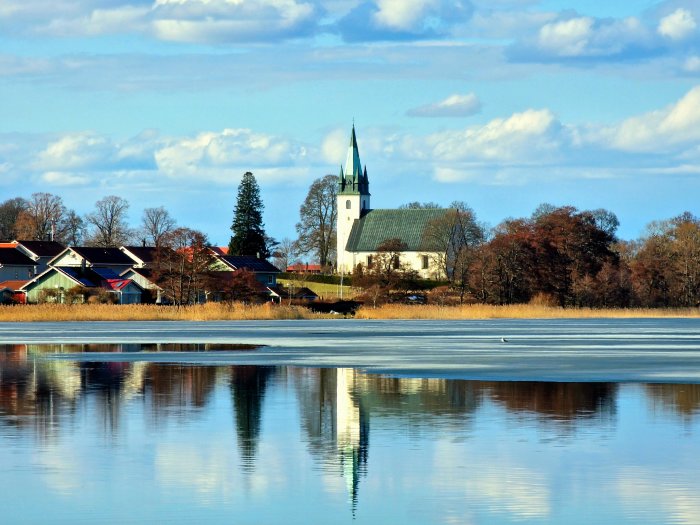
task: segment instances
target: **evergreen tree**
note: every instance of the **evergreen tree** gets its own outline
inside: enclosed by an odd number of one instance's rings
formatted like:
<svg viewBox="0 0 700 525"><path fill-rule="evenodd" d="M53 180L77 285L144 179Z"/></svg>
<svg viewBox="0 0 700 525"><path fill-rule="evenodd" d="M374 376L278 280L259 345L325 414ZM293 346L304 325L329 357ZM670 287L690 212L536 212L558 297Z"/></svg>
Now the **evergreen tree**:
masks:
<svg viewBox="0 0 700 525"><path fill-rule="evenodd" d="M237 201L235 206L233 223L231 229L233 233L229 245L229 255L258 255L262 258L267 258L270 254L268 248L268 239L265 233L262 218L262 213L264 206L260 197L260 190L254 176L251 172L246 172L243 177L238 189Z"/></svg>

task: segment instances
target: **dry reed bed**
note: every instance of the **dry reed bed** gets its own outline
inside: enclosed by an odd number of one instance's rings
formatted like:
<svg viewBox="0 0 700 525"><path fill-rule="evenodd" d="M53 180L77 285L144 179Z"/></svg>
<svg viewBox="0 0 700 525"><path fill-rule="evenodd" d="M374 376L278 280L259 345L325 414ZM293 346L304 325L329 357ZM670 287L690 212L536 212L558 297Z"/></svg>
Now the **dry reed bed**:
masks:
<svg viewBox="0 0 700 525"><path fill-rule="evenodd" d="M514 305L493 305L473 304L460 306L447 306L443 307L432 305L417 306L413 305L385 305L376 309L364 308L357 312L356 317L362 319L432 319L449 320L472 319L559 319L602 318L660 318L673 317L696 318L700 317L700 308L650 309L635 308L617 309L564 308L541 305L524 304Z"/></svg>
<svg viewBox="0 0 700 525"><path fill-rule="evenodd" d="M202 305L187 306L178 308L149 305L62 305L52 304L34 305L0 306L0 322L73 321L144 321L167 320L190 321L302 319L317 319L338 317L333 315L315 314L303 307L269 304L253 305L209 303ZM482 305L448 306L444 307L429 305L385 305L375 309L368 306L357 311L356 319L438 319L443 320L508 318L515 319L549 318L652 318L677 317L700 318L700 309L614 309L564 308L536 305L516 305L504 306Z"/></svg>
<svg viewBox="0 0 700 525"><path fill-rule="evenodd" d="M55 304L0 306L0 322L28 322L45 321L49 322L68 321L154 321L161 320L186 321L245 320L303 319L319 317L302 307L272 305L268 304L258 305L207 303L207 304L178 307L149 305L71 305Z"/></svg>

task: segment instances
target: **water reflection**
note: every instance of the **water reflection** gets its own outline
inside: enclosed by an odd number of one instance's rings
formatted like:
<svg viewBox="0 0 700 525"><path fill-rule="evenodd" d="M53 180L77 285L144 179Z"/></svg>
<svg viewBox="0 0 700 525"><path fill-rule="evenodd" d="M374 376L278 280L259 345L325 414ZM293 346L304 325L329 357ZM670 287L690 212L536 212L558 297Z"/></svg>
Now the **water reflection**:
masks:
<svg viewBox="0 0 700 525"><path fill-rule="evenodd" d="M73 436L81 425L91 425L115 449L120 437L127 436L135 413L145 416L145 430L153 441L172 425L184 433L198 417L210 417L222 408L230 425L227 436L241 473L252 478L261 467L269 478L270 447L260 443L279 443L265 424L267 414L286 419L289 408L297 413L291 420L301 436L300 443L324 479L340 480L353 517L361 514L362 500L374 500L379 481L389 475L386 457L395 440L407 440L432 449L433 459L412 456L410 445L401 453L412 462L426 461L423 483L453 497L445 499L445 514L459 516L460 505L477 501L491 512L505 512L520 520L551 518L556 498L548 485L550 473L539 463L541 450L525 447L531 436L524 431L534 422L548 440L561 440L560 428L566 428L567 446L580 434L587 436L603 427L609 431L619 425L621 407L630 403L616 383L486 382L432 378L401 378L373 375L350 369L241 366L202 366L141 362L77 362L40 359L43 352L143 351L144 347L119 345L6 345L0 347L0 438L34 438L42 445L58 443L63 433ZM634 459L612 476L611 490L618 494L625 513L639 517L639 507L634 508L635 492L653 492L649 483L660 472L667 477L666 488L656 493L657 498L666 493L691 494L693 487L677 485L677 471L664 471L653 465L641 468ZM636 385L636 390L654 414L666 414L692 425L700 412L700 385ZM489 425L499 425L505 420L518 443L494 457L488 447L505 440L503 433L489 434ZM160 448L155 465L177 465L179 449L171 443ZM209 434L197 434L189 444L204 459L217 462L201 450ZM413 474L391 465L399 478L391 478L400 493ZM199 474L200 490L215 490L210 479ZM478 473L460 481L465 464ZM579 490L567 476L562 484L575 493ZM695 516L697 508L684 514L675 507L669 513ZM183 473L170 469L166 481ZM629 451L621 448L617 453L623 458ZM236 487L236 483L225 477L227 486ZM282 432L289 441L291 428Z"/></svg>

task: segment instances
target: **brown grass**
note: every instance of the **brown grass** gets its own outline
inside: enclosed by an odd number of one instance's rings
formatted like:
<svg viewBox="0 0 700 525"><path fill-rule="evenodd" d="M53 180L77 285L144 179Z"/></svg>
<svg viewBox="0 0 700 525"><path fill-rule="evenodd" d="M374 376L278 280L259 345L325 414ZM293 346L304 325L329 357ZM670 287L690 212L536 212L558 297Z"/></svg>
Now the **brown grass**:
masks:
<svg viewBox="0 0 700 525"><path fill-rule="evenodd" d="M502 306L475 304L462 306L408 305L386 305L373 309L369 307L362 308L355 317L362 319L439 319L444 320L509 318L513 319L560 318L631 318L700 317L700 309L640 309L636 308L618 309L566 308L528 304Z"/></svg>
<svg viewBox="0 0 700 525"><path fill-rule="evenodd" d="M71 321L141 321L164 320L193 321L236 320L304 319L321 317L302 307L266 304L258 305L207 303L207 304L187 306L177 308L152 305L109 305L105 304L91 305L82 304L78 305L50 304L32 305L0 306L0 322Z"/></svg>
<svg viewBox="0 0 700 525"><path fill-rule="evenodd" d="M333 318L338 316L311 313L305 307L267 304L246 306L241 304L208 303L203 305L188 306L179 308L150 305L66 305L55 304L0 306L0 322L73 321L140 321L163 320L195 321L236 320L311 319ZM363 307L357 312L356 319L436 319L445 320L515 318L519 319L540 318L627 318L700 317L700 309L612 309L564 308L530 304L505 306L481 305L450 306L416 305L385 305L377 308Z"/></svg>

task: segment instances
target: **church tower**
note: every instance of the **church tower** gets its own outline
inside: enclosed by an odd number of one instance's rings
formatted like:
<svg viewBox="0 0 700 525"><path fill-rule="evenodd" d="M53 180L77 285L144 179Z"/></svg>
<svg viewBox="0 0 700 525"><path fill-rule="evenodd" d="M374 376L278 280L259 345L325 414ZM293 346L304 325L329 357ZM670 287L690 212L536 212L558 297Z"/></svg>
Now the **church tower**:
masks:
<svg viewBox="0 0 700 525"><path fill-rule="evenodd" d="M346 252L346 245L352 229L354 221L370 210L370 200L369 185L366 168L362 169L356 137L355 128L353 123L350 141L345 164L345 168L341 165L339 177L339 184L337 194L337 272L347 274L352 272L352 255Z"/></svg>

